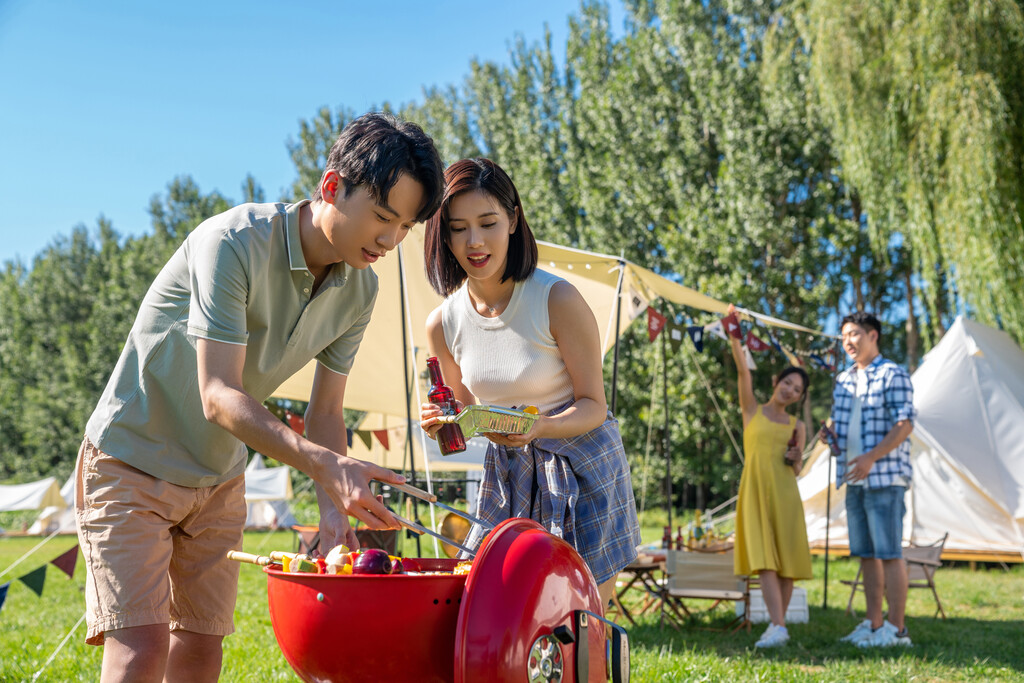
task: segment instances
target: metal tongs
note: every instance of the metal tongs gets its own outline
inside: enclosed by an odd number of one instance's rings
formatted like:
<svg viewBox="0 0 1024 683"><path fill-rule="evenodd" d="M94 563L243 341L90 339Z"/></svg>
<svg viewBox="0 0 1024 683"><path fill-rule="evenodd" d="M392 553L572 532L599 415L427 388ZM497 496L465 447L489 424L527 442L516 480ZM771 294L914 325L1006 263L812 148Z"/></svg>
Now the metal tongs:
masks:
<svg viewBox="0 0 1024 683"><path fill-rule="evenodd" d="M428 503L437 506L480 526L485 530L490 530L492 526L483 520L466 512L456 509L438 501L436 495L408 484L388 484L388 486L404 492ZM405 527L419 534L427 534L468 554L472 559L477 552L460 543L411 520L395 514L398 521Z"/></svg>

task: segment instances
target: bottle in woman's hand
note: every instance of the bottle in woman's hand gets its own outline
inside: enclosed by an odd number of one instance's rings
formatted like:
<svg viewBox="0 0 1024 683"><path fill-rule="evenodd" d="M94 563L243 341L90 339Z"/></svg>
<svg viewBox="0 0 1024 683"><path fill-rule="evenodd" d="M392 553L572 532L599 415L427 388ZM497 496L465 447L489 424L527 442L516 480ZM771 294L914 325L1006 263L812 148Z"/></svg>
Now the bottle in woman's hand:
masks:
<svg viewBox="0 0 1024 683"><path fill-rule="evenodd" d="M784 463L791 466L795 464L796 460L790 458L790 452L797 447L798 440L796 427L795 427L787 444L787 450L784 456Z"/></svg>
<svg viewBox="0 0 1024 683"><path fill-rule="evenodd" d="M428 393L428 400L441 408L445 415L456 415L458 410L453 391L444 383L437 357L429 357L427 362L431 383ZM466 450L465 438L460 427L455 424L444 424L436 434L437 442L442 455L446 455L461 452Z"/></svg>

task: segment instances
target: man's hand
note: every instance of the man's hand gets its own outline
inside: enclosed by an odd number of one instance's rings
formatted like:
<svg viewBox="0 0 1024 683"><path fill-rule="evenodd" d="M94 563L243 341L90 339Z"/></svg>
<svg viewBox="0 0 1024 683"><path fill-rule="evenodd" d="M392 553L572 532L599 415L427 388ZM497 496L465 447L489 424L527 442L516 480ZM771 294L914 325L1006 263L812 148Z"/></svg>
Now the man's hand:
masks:
<svg viewBox="0 0 1024 683"><path fill-rule="evenodd" d="M399 522L380 500L372 494L369 486L371 479L390 484L401 484L405 482L404 477L388 469L330 452L319 464L314 478L337 509L338 514L346 513L355 517L372 529L394 529L401 528ZM323 514L325 505L321 504L321 511Z"/></svg>
<svg viewBox="0 0 1024 683"><path fill-rule="evenodd" d="M875 460L870 456L870 452L852 459L847 462L847 469L845 477L847 481L856 482L866 479L872 468Z"/></svg>
<svg viewBox="0 0 1024 683"><path fill-rule="evenodd" d="M357 537L348 520L347 515L341 514L333 504L320 505L320 520L319 524L320 542L319 548L322 555L326 555L331 549L340 544L344 544L351 550L359 549L359 543Z"/></svg>

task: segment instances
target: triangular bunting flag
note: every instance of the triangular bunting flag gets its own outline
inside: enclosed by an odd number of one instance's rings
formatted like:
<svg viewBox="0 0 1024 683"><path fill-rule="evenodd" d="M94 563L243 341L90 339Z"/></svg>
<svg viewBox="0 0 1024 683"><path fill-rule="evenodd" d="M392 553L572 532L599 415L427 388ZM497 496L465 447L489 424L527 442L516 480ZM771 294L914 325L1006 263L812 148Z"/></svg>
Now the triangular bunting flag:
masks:
<svg viewBox="0 0 1024 683"><path fill-rule="evenodd" d="M757 366L754 360L750 350L748 347L744 346L743 349L747 364L750 370L756 370Z"/></svg>
<svg viewBox="0 0 1024 683"><path fill-rule="evenodd" d="M729 340L725 333L723 324L721 320L719 320L704 326L704 331L724 340Z"/></svg>
<svg viewBox="0 0 1024 683"><path fill-rule="evenodd" d="M673 323L668 324L669 341L672 348L673 353L678 353L682 342L684 338L684 328Z"/></svg>
<svg viewBox="0 0 1024 683"><path fill-rule="evenodd" d="M370 431L356 430L356 434L364 444L367 449L371 449L371 441L372 435Z"/></svg>
<svg viewBox="0 0 1024 683"><path fill-rule="evenodd" d="M762 340L753 334L752 330L746 334L746 344L749 349L756 352L761 352L769 350L771 347Z"/></svg>
<svg viewBox="0 0 1024 683"><path fill-rule="evenodd" d="M353 430L350 428L346 428L346 434L347 445L350 449L353 444Z"/></svg>
<svg viewBox="0 0 1024 683"><path fill-rule="evenodd" d="M819 368L830 371L833 370L833 366L819 355L813 353L808 356Z"/></svg>
<svg viewBox="0 0 1024 683"><path fill-rule="evenodd" d="M285 416L288 424L297 434L303 435L305 430L304 425L304 417L290 411L286 411Z"/></svg>
<svg viewBox="0 0 1024 683"><path fill-rule="evenodd" d="M689 326L687 330L697 351L702 353L703 349L703 340L705 329L700 326Z"/></svg>
<svg viewBox="0 0 1024 683"><path fill-rule="evenodd" d="M784 353L783 349L780 343L773 333L769 330L768 335L769 333L769 338L772 346L777 352Z"/></svg>
<svg viewBox="0 0 1024 683"><path fill-rule="evenodd" d="M797 355L788 349L784 348L783 353L785 354L791 365L799 367L803 367L805 365L803 360Z"/></svg>
<svg viewBox="0 0 1024 683"><path fill-rule="evenodd" d="M45 582L46 570L46 563L35 570L18 578L41 598Z"/></svg>
<svg viewBox="0 0 1024 683"><path fill-rule="evenodd" d="M629 321L631 322L644 312L648 306L648 300L630 284L629 291Z"/></svg>
<svg viewBox="0 0 1024 683"><path fill-rule="evenodd" d="M61 555L51 561L52 564L62 570L69 578L73 577L77 559L79 547L76 545Z"/></svg>
<svg viewBox="0 0 1024 683"><path fill-rule="evenodd" d="M385 450L389 450L389 441L388 434L387 430L374 430L373 434L378 440L384 448Z"/></svg>
<svg viewBox="0 0 1024 683"><path fill-rule="evenodd" d="M0 586L0 610L2 610L3 605L6 599L7 593L11 582L8 582Z"/></svg>
<svg viewBox="0 0 1024 683"><path fill-rule="evenodd" d="M648 327L649 339L652 343L664 328L667 322L667 318L651 307L647 307L648 319Z"/></svg>
<svg viewBox="0 0 1024 683"><path fill-rule="evenodd" d="M731 314L721 319L725 333L734 338L742 340L743 336L739 321L735 314Z"/></svg>

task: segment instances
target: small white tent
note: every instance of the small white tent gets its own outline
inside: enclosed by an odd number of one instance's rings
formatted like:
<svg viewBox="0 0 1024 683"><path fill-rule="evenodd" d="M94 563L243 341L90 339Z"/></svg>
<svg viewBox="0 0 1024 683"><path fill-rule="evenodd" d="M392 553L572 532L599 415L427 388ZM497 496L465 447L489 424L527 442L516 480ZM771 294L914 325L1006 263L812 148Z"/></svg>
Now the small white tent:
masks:
<svg viewBox="0 0 1024 683"><path fill-rule="evenodd" d="M949 532L946 548L950 555L974 559L1020 559L1024 554L1024 354L1007 334L959 317L912 376L918 416L912 436L913 483L906 499L905 540L928 544ZM825 447L818 445L799 481L810 541L813 547L824 547L829 460ZM847 547L844 489L831 491L830 547Z"/></svg>
<svg viewBox="0 0 1024 683"><path fill-rule="evenodd" d="M24 484L12 485L0 485L0 511L42 510L51 506L61 510L67 505L61 496L61 492L55 477L48 477L38 481Z"/></svg>
<svg viewBox="0 0 1024 683"><path fill-rule="evenodd" d="M62 507L51 505L45 507L28 530L28 534L49 534L56 532L63 534L77 534L77 527L74 504L75 482L75 476L74 472L60 489L60 495L66 506Z"/></svg>
<svg viewBox="0 0 1024 683"><path fill-rule="evenodd" d="M267 468L260 453L255 453L245 471L245 498L248 508L245 528L289 528L296 523L287 501L294 497L288 466Z"/></svg>

